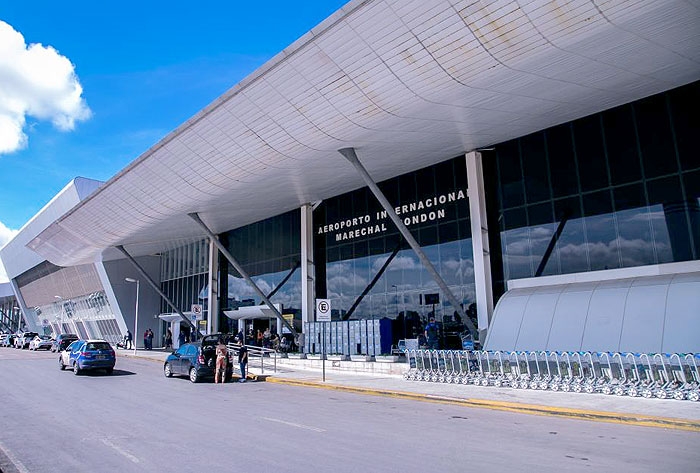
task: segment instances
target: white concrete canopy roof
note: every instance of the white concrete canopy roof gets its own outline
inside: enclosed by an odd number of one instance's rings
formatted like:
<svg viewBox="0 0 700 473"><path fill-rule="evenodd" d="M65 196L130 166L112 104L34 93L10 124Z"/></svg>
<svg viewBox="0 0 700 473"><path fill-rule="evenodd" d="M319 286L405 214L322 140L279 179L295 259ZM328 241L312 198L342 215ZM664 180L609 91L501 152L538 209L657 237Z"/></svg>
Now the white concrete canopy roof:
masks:
<svg viewBox="0 0 700 473"><path fill-rule="evenodd" d="M135 255L158 252L169 241L204 236L186 214L197 211L216 233L232 229L363 186L360 177L336 150L353 146L375 180L379 181L448 159L473 149L485 147L700 79L700 8L697 3L680 0L548 1L353 0L163 139L27 245L54 264L65 266L116 256L111 247L122 244Z"/></svg>

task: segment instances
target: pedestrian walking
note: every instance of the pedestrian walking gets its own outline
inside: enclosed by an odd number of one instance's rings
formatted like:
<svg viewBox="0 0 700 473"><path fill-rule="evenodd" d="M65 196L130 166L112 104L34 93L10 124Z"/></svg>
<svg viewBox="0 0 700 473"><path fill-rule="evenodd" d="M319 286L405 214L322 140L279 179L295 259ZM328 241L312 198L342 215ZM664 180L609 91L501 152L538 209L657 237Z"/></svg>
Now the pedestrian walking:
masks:
<svg viewBox="0 0 700 473"><path fill-rule="evenodd" d="M127 333L125 336L125 347L126 349L130 349L132 348L132 344L133 336L129 329L128 331L127 329Z"/></svg>
<svg viewBox="0 0 700 473"><path fill-rule="evenodd" d="M170 328L168 328L166 333L165 342L165 349L172 348L172 332Z"/></svg>
<svg viewBox="0 0 700 473"><path fill-rule="evenodd" d="M237 339L235 340L238 345L238 357L239 367L241 375L239 382L244 383L246 380L246 368L248 360L248 352L246 346L239 340Z"/></svg>

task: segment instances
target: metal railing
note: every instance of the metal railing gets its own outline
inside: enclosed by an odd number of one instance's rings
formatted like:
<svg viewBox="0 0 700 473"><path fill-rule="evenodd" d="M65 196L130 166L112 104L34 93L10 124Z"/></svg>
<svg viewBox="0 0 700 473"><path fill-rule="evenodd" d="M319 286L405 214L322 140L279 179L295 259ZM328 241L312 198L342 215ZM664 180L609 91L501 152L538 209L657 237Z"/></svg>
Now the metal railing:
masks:
<svg viewBox="0 0 700 473"><path fill-rule="evenodd" d="M403 376L409 380L542 390L609 394L695 401L700 400L700 354L657 353L598 352L520 351L486 351L405 349L409 369Z"/></svg>
<svg viewBox="0 0 700 473"><path fill-rule="evenodd" d="M273 349L265 348L253 345L245 345L248 353L248 363L249 367L253 366L253 358L260 358L260 366L261 374L264 374L265 365L264 361L266 357L273 360L273 372L277 373L277 360L278 352ZM240 346L233 343L229 343L226 348L230 354L237 356Z"/></svg>

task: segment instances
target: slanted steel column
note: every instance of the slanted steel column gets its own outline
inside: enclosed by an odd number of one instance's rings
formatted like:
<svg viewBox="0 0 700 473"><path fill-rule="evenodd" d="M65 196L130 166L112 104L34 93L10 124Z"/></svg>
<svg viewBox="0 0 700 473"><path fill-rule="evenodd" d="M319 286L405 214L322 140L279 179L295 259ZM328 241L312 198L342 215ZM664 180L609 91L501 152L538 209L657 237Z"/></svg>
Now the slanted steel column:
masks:
<svg viewBox="0 0 700 473"><path fill-rule="evenodd" d="M194 220L202 229L206 233L210 240L239 273L249 284L265 303L273 312L277 318L285 326L289 329L293 336L296 337L297 333L292 325L291 325L285 320L277 309L249 276L221 242L217 239L215 234L211 231L201 219L197 213L189 213L188 216Z"/></svg>
<svg viewBox="0 0 700 473"><path fill-rule="evenodd" d="M196 326L193 324L171 300L165 293L163 293L159 286L125 249L122 245L115 246L115 248L124 254L145 280L166 302L184 321L186 321L193 330L197 330ZM132 336L136 337L137 333Z"/></svg>
<svg viewBox="0 0 700 473"><path fill-rule="evenodd" d="M493 298L487 218L485 200L485 190L483 176L482 156L479 152L473 151L465 154L468 183L468 194L469 200L473 256L478 324L480 332L480 339L483 344L485 340L493 312Z"/></svg>
<svg viewBox="0 0 700 473"><path fill-rule="evenodd" d="M338 150L357 170L393 222L419 258L425 269L429 272L436 283L465 322L470 332L473 339L476 339L477 333L477 329L466 314L463 308L452 292L434 267L406 226L396 213L394 209L357 157L354 148L345 148Z"/></svg>

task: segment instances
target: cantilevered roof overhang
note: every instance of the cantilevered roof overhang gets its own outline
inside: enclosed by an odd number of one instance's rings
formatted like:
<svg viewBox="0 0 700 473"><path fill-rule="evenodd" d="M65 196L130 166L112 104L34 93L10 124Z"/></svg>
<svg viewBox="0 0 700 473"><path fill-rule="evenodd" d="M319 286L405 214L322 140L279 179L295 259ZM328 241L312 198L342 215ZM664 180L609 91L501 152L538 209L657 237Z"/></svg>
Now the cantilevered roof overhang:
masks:
<svg viewBox="0 0 700 473"><path fill-rule="evenodd" d="M163 139L30 242L28 246L53 263L64 266L118 256L109 249L120 244L135 255L157 252L174 240L204 236L186 214L197 211L212 230L221 233L364 185L351 166L336 150L352 146L376 181L442 161L470 150L494 144L700 79L700 8L697 3L680 0L588 0L511 2L507 1L397 0L354 0L341 9Z"/></svg>

